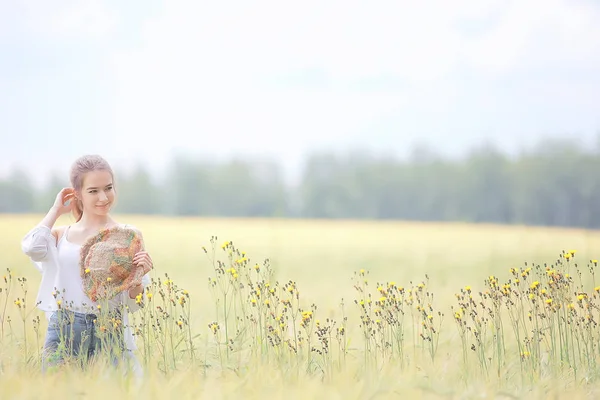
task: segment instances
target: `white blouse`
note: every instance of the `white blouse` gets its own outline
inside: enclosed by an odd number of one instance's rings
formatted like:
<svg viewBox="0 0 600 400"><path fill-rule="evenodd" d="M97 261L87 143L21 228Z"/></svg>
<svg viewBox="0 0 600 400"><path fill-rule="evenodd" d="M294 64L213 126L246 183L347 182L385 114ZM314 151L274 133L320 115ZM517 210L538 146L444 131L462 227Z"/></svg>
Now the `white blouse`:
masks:
<svg viewBox="0 0 600 400"><path fill-rule="evenodd" d="M68 280L62 275L56 238L52 234L51 229L43 225L38 225L28 232L24 237L21 244L23 253L29 257L42 275L41 281L36 300L37 307L46 313L46 317L50 318L53 312L58 310L57 298L52 295L56 288L74 287L72 283L77 281L78 274ZM125 340L126 348L132 351L137 349L129 323L128 312L124 312L121 319L125 329ZM141 307L131 298L126 290L113 299L119 301L125 305L125 309L135 313ZM142 280L142 285L146 288L150 283L149 275L145 274ZM79 292L74 299L76 303L85 296L80 286ZM71 246L77 246L71 243L67 243ZM65 239L63 234L61 241Z"/></svg>

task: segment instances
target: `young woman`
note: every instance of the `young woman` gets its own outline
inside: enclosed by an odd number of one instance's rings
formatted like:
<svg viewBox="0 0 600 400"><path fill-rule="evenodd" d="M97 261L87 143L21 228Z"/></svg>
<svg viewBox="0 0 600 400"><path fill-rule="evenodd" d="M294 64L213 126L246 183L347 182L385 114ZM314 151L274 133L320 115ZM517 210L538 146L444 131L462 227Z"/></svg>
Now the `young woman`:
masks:
<svg viewBox="0 0 600 400"><path fill-rule="evenodd" d="M42 221L26 234L22 242L22 250L34 263L42 275L37 301L38 308L46 312L49 321L42 357L42 370L61 363L68 357L73 357L84 362L90 358L97 356L101 350L108 350L115 364L125 360L140 374L139 365L133 354L136 348L131 330L128 325L128 312L136 312L139 308L136 298L150 282L148 275L144 275L142 284L118 295L102 305L91 301L83 292L79 264L81 247L86 239L100 230L117 226L127 226L116 222L109 213L116 200L113 172L109 164L100 156L88 155L76 160L72 166L70 177L72 187L62 189L57 195L54 203ZM133 264L140 268L152 268L152 259L146 251L135 254ZM70 212L75 216L75 223L67 226L54 226L59 217ZM99 310L104 310L114 324L98 323Z"/></svg>

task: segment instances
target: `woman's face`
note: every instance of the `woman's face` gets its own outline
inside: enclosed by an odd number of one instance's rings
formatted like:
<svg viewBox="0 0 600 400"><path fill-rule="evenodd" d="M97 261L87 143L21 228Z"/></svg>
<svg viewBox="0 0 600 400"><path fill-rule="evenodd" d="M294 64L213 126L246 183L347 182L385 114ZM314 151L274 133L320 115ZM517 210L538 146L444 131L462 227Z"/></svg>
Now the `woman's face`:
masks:
<svg viewBox="0 0 600 400"><path fill-rule="evenodd" d="M108 214L116 198L116 197L113 185L113 179L110 172L102 170L88 172L84 177L81 191L79 194L83 207L83 212L96 215L104 215Z"/></svg>

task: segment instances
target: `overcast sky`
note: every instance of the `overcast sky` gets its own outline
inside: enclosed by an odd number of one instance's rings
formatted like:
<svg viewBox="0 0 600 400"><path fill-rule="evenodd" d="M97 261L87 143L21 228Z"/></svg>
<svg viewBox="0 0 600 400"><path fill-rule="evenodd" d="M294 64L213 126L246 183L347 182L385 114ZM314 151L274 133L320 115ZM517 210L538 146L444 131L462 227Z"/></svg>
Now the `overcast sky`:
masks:
<svg viewBox="0 0 600 400"><path fill-rule="evenodd" d="M518 149L550 134L590 141L600 130L600 2L595 0L491 1L238 1L117 0L99 1L1 0L0 9L0 173L12 165L29 166L32 173L48 168L66 168L80 153L101 153L118 168L141 160L156 170L163 168L174 152L181 151L221 160L232 155L264 155L274 157L293 173L307 152L320 149L368 149L403 154L416 142L430 143L441 153L456 154L484 141L491 141L506 149Z"/></svg>

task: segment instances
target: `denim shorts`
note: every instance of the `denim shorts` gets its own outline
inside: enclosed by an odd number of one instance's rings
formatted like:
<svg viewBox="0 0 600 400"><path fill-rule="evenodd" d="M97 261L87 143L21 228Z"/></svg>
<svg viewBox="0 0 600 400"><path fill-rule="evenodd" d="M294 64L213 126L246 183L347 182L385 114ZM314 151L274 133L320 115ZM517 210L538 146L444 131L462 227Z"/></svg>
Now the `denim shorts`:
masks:
<svg viewBox="0 0 600 400"><path fill-rule="evenodd" d="M71 361L83 367L87 362L100 358L106 359L111 363L116 366L123 357L125 352L124 337L124 330L120 312L116 311L100 318L95 314L86 314L62 309L54 312L49 320L42 356L42 370L45 371L49 368Z"/></svg>

